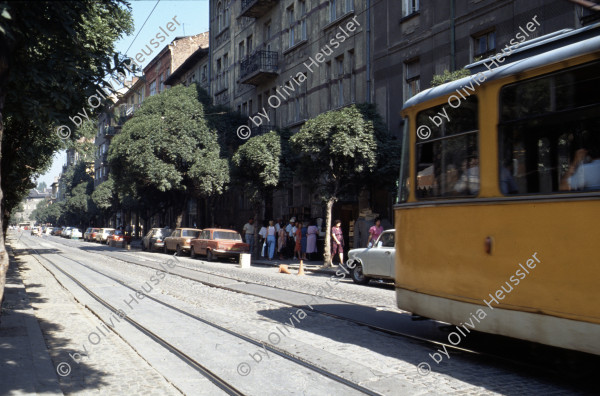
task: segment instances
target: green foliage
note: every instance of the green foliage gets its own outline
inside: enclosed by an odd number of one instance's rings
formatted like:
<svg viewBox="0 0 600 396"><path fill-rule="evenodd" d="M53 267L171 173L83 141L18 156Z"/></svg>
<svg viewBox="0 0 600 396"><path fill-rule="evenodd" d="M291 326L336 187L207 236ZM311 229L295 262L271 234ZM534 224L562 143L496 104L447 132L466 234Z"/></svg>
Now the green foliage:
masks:
<svg viewBox="0 0 600 396"><path fill-rule="evenodd" d="M108 180L104 181L96 187L91 196L93 201L98 208L103 211L109 211L113 206L115 202L115 189L114 182L113 178L109 176Z"/></svg>
<svg viewBox="0 0 600 396"><path fill-rule="evenodd" d="M47 188L47 184L43 181L39 183L38 182L37 189L39 191L43 191Z"/></svg>
<svg viewBox="0 0 600 396"><path fill-rule="evenodd" d="M451 72L445 69L442 74L434 75L431 84L432 87L437 86L471 75L470 71L467 69L461 69Z"/></svg>
<svg viewBox="0 0 600 396"><path fill-rule="evenodd" d="M204 117L204 107L198 99L195 85L187 87L178 85L158 95L147 98L131 119L124 124L122 132L114 137L110 147L108 157L120 196L138 197L142 200L151 197L155 205L160 205L160 200L170 199L179 204L190 194L206 197L221 194L229 180L229 167L226 159L220 157L220 150L216 131L210 130Z"/></svg>
<svg viewBox="0 0 600 396"><path fill-rule="evenodd" d="M232 161L235 166L235 174L238 181L243 187L250 199L255 205L262 202L267 193L280 186L289 178L289 171L285 162L282 161L285 148L285 140L277 131L272 131L266 134L252 137L245 142L234 154Z"/></svg>
<svg viewBox="0 0 600 396"><path fill-rule="evenodd" d="M2 2L0 6L2 13L0 20L0 101L5 107L0 109L5 122L2 134L1 184L4 195L2 203L4 217L26 196L29 190L36 186L31 182L50 167L53 153L64 147L55 130L58 125L66 125L71 128L73 141L78 139L83 131L78 131L68 117L81 113L92 114L88 99L98 87L105 85L103 78L107 72L115 70L114 43L125 33L132 33L133 25L128 3L120 0L108 0L102 1L82 0L75 2L36 1ZM125 71L121 65L116 70Z"/></svg>

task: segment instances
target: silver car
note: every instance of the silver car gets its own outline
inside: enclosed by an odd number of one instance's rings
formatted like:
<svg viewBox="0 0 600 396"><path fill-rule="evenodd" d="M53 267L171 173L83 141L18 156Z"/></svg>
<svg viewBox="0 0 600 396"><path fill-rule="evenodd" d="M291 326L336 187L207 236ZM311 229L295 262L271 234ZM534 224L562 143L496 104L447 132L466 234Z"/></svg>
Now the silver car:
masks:
<svg viewBox="0 0 600 396"><path fill-rule="evenodd" d="M359 248L350 250L348 254L348 266L351 270L351 275L352 279L355 283L364 285L370 282L370 278L394 280L395 272L395 230L391 229L383 232L371 248Z"/></svg>

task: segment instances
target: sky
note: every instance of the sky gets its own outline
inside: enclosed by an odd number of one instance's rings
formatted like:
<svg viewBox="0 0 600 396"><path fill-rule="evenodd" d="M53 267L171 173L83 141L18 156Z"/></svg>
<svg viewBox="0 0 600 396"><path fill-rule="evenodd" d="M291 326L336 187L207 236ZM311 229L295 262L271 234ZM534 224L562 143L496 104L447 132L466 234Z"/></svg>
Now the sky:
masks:
<svg viewBox="0 0 600 396"><path fill-rule="evenodd" d="M208 0L189 0L185 1L171 0L156 0L131 1L131 6L134 23L134 31L132 35L123 37L115 43L116 50L131 57L135 57L149 42L157 33L161 32L160 27L168 32L165 26L175 17L182 25L175 25L176 29L170 38L163 42L161 47L154 51L153 55L157 55L161 50L177 36L193 35L208 31L209 25ZM62 170L62 166L66 163L66 151L61 151L54 156L51 169L36 180L36 184L44 180L49 187L59 175ZM152 58L147 57L141 66L145 66Z"/></svg>

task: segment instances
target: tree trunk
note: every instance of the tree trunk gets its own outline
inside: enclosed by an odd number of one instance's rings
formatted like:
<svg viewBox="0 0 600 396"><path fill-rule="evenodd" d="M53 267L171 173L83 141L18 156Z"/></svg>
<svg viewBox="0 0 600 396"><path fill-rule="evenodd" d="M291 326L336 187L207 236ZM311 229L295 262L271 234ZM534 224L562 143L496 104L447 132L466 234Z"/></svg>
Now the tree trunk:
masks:
<svg viewBox="0 0 600 396"><path fill-rule="evenodd" d="M8 223L6 219L3 192L0 187L0 270L0 304L2 303L6 277L6 273L8 269L9 261L8 255L5 248L5 233ZM2 115L5 97L4 90L8 69L8 60L5 51L4 44L0 44L2 56L0 54L0 142L2 142L4 127ZM1 144L0 146L0 158L1 156Z"/></svg>
<svg viewBox="0 0 600 396"><path fill-rule="evenodd" d="M332 209L333 205L337 199L336 197L331 197L327 200L326 207L326 221L325 225L326 229L325 233L324 250L324 266L332 266L331 247L331 238L332 218L331 220L332 214Z"/></svg>

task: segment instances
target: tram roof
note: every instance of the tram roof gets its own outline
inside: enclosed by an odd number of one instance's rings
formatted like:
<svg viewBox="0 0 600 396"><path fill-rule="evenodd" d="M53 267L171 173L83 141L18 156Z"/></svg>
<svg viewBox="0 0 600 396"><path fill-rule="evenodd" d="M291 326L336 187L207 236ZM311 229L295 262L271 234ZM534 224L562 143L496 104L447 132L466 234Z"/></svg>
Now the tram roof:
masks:
<svg viewBox="0 0 600 396"><path fill-rule="evenodd" d="M484 65L490 58L485 59L466 66L465 68L471 70L472 75L434 87L425 90L412 97L403 104L403 109L452 93L466 85L480 72L484 74L485 80L482 84L493 80L520 73L548 64L600 50L600 22L580 29L572 30L566 29L556 32L525 42L511 54L504 59L506 63L488 70Z"/></svg>

